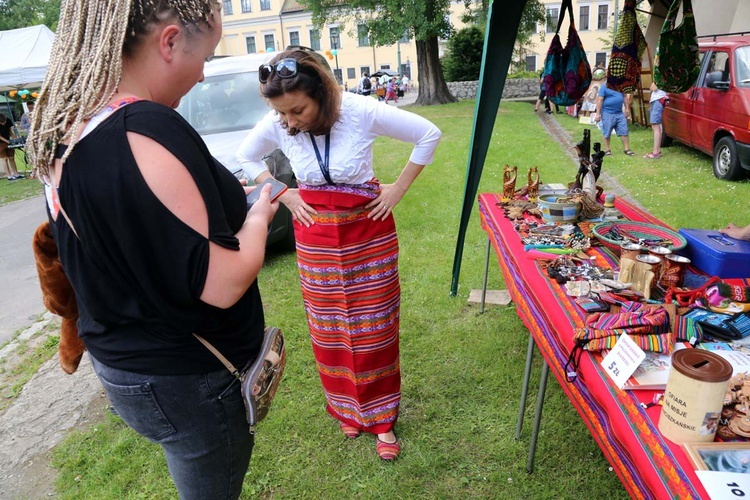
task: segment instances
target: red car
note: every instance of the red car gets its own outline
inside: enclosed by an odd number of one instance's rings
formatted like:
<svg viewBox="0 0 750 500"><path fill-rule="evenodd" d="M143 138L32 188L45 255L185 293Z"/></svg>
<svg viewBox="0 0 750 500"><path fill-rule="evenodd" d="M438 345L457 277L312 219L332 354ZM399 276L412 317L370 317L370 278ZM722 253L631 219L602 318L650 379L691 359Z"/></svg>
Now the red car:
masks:
<svg viewBox="0 0 750 500"><path fill-rule="evenodd" d="M701 68L696 84L685 93L669 95L669 103L663 115L664 141L666 145L673 139L713 156L713 172L718 179L737 180L744 178L750 168L750 35L729 35L699 37Z"/></svg>

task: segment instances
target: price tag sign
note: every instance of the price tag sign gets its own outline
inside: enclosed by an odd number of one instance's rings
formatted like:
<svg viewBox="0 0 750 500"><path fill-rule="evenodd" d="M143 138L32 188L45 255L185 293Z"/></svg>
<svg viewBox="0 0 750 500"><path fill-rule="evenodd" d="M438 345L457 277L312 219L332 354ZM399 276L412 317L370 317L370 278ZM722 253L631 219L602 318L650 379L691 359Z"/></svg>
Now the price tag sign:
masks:
<svg viewBox="0 0 750 500"><path fill-rule="evenodd" d="M632 375L647 355L627 334L622 334L614 346L600 363L618 388L622 389L625 383Z"/></svg>
<svg viewBox="0 0 750 500"><path fill-rule="evenodd" d="M734 472L725 472L696 470L695 472L712 500L722 500L746 498L750 498L750 474L745 474Z"/></svg>

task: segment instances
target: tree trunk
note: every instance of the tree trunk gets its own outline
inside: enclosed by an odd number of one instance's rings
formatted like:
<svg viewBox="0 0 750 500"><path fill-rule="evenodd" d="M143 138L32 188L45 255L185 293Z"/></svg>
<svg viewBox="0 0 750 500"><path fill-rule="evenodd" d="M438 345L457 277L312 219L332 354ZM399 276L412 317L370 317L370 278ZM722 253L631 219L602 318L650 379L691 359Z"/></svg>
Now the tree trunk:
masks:
<svg viewBox="0 0 750 500"><path fill-rule="evenodd" d="M417 58L418 68L418 79L419 85L416 105L426 105L443 104L458 101L450 92L445 81L439 60L438 41L437 36L425 41L416 41Z"/></svg>

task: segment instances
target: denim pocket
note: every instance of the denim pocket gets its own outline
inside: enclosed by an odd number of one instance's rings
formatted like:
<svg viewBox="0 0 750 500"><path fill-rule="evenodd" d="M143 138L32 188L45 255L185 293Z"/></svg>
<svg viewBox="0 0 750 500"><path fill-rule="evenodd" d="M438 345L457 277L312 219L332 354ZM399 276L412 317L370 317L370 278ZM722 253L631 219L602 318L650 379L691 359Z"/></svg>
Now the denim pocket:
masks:
<svg viewBox="0 0 750 500"><path fill-rule="evenodd" d="M126 424L139 434L153 442L157 442L176 432L159 405L154 395L150 384L146 382L136 385L119 385L111 383L99 376L112 405Z"/></svg>

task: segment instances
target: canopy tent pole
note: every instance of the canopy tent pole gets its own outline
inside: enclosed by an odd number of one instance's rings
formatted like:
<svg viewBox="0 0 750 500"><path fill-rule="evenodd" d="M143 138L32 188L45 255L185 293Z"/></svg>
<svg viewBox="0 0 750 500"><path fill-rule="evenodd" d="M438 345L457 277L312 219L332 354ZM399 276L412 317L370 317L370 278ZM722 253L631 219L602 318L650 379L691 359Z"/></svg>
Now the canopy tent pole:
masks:
<svg viewBox="0 0 750 500"><path fill-rule="evenodd" d="M467 167L463 205L454 260L450 296L456 296L466 232L473 207L475 203L479 183L495 122L522 14L528 0L507 0L501 4L490 3L475 109L475 118L472 131L471 143Z"/></svg>

